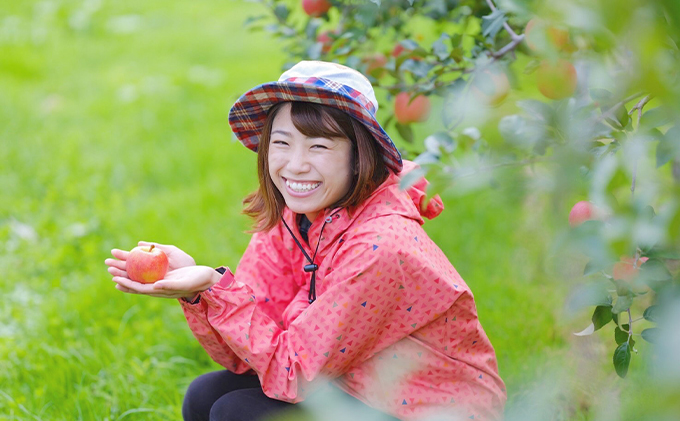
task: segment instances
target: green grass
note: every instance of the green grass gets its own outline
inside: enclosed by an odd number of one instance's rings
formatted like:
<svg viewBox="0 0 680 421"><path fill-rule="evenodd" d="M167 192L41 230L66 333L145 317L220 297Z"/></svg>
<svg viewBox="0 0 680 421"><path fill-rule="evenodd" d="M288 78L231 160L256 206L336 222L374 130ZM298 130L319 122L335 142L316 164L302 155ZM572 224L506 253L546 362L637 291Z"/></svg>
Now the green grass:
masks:
<svg viewBox="0 0 680 421"><path fill-rule="evenodd" d="M0 295L0 420L179 419L183 394L190 381L201 373L217 369L194 339L175 301L125 295L115 290L103 262L112 247L131 248L141 239L179 245L201 264L235 266L248 241L248 220L240 214L242 197L256 187L255 156L233 140L227 122L227 110L240 93L260 82L277 79L284 59L279 45L264 33L248 33L241 26L246 16L260 13L257 4L219 1L168 2L159 0L102 2L76 1L45 2L23 1L0 3ZM540 197L531 202L503 188L483 190L463 197L447 197L445 214L425 226L474 291L481 320L497 351L501 375L507 383L512 414L525 407L546 379L545 373L557 373L588 361L600 384L623 389L622 396L635 395L636 389L613 378L610 364L611 338L572 339L570 332L587 322L588 314L568 318L563 309L569 289L546 264L550 242L567 213L548 208ZM589 378L585 373L576 384L569 383L546 400L567 401L553 418L591 419L591 408L601 391L582 391ZM587 347L592 358L584 359L578 348Z"/></svg>

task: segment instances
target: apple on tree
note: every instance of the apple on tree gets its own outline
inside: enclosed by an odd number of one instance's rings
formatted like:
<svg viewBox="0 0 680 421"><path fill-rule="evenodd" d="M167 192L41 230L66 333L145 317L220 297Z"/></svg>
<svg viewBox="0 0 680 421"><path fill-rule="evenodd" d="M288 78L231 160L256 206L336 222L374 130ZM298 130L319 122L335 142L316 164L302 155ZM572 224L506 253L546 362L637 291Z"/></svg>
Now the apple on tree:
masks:
<svg viewBox="0 0 680 421"><path fill-rule="evenodd" d="M395 116L398 122L402 124L408 124L418 122L423 122L427 120L429 116L431 105L429 98L421 94L417 95L411 102L411 94L408 92L401 92L395 97L394 108Z"/></svg>
<svg viewBox="0 0 680 421"><path fill-rule="evenodd" d="M493 107L497 106L508 96L510 89L510 84L507 75L503 72L498 70L494 71L489 69L484 69L473 81L470 89L472 94L484 105Z"/></svg>
<svg viewBox="0 0 680 421"><path fill-rule="evenodd" d="M568 60L560 59L554 62L550 60L543 60L536 71L536 79L539 90L545 97L556 100L566 98L572 96L576 90L577 84L577 73L575 68Z"/></svg>
<svg viewBox="0 0 680 421"><path fill-rule="evenodd" d="M306 14L312 17L319 17L327 13L332 6L332 4L327 0L302 0L302 7Z"/></svg>
<svg viewBox="0 0 680 421"><path fill-rule="evenodd" d="M540 51L550 47L554 48L560 51L564 51L570 49L569 36L569 30L551 25L544 20L537 18L532 18L527 24L525 30L525 40L530 50L535 51Z"/></svg>
<svg viewBox="0 0 680 421"><path fill-rule="evenodd" d="M586 201L578 201L572 208L569 214L568 218L570 226L575 227L589 220L599 219L599 215L600 211L595 205L590 202Z"/></svg>
<svg viewBox="0 0 680 421"><path fill-rule="evenodd" d="M134 281L142 283L152 283L164 278L167 272L169 262L166 254L161 249L153 245L149 246L139 246L132 249L126 260L126 271L129 278Z"/></svg>

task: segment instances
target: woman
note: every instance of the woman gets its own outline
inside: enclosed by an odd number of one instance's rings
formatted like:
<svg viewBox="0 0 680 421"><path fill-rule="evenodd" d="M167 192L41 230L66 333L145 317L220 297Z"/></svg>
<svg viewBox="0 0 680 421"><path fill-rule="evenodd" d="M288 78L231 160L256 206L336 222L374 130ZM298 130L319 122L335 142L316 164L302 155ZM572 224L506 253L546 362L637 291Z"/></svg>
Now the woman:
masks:
<svg viewBox="0 0 680 421"><path fill-rule="evenodd" d="M259 86L245 93L230 110L230 126L242 143L258 153L259 190L245 199L245 212L256 220L254 235L234 274L227 268L197 267L192 258L173 246L158 245L169 255L170 269L165 279L152 284L139 284L128 279L125 272L126 252L116 249L106 263L119 291L179 299L191 329L208 354L228 371L205 374L192 383L184 400L183 413L186 420L258 419L289 408L326 381L367 406L400 419L499 419L506 397L503 383L498 374L494 351L478 320L472 293L445 256L422 229L423 217L433 218L443 210L439 197L426 202L424 178L406 191L399 190L399 176L413 167L404 169L399 152L374 117L378 106L370 82L356 71L334 63L300 61L277 81Z"/></svg>

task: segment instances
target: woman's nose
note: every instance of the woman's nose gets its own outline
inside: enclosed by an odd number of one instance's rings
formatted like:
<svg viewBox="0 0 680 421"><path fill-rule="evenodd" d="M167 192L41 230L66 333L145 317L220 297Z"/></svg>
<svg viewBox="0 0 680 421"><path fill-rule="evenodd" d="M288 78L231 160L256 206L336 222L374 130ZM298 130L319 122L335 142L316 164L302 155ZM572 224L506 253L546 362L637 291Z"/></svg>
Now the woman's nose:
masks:
<svg viewBox="0 0 680 421"><path fill-rule="evenodd" d="M289 171L297 173L301 173L309 171L310 167L309 159L307 155L304 151L300 150L291 151L291 153L288 160L287 165Z"/></svg>

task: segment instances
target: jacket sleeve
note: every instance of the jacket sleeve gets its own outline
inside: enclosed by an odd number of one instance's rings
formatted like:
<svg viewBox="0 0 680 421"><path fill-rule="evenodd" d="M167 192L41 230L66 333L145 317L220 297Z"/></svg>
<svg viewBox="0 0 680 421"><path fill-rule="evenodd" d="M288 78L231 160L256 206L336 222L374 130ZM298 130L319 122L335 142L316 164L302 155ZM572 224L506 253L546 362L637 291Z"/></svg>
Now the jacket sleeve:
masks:
<svg viewBox="0 0 680 421"><path fill-rule="evenodd" d="M214 287L204 293L208 321L224 344L256 371L260 378L264 392L270 397L291 402L301 401L311 388L310 383L316 379L337 377L428 323L449 308L460 293L439 279L428 262L420 261L412 255L412 249L402 249L405 238L382 239L379 246L366 239L349 241L333 256L332 267L336 270L328 270L319 280L329 287L284 330L257 305L257 298L250 287L227 272Z"/></svg>
<svg viewBox="0 0 680 421"><path fill-rule="evenodd" d="M292 272L290 268L290 259L283 255L288 249L280 243L283 239L279 231L275 229L267 233L258 233L254 234L239 264L235 278L241 283L249 286L253 297L257 293L259 310L282 327L282 313L300 288L298 284L292 280ZM219 334L211 325L208 319L208 306L204 292L196 305L179 299L188 323L195 337L214 361L233 372L240 374L248 371L252 368L231 350ZM235 277L228 268L225 273L230 279Z"/></svg>

